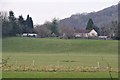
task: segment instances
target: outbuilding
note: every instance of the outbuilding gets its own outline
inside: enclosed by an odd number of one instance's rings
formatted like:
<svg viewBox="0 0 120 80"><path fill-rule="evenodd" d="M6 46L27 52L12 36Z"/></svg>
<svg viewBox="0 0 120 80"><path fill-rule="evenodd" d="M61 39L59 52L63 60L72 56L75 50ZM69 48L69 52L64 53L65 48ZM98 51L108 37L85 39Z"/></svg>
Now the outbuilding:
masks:
<svg viewBox="0 0 120 80"><path fill-rule="evenodd" d="M24 33L23 32L22 37L36 37L39 36L35 33Z"/></svg>

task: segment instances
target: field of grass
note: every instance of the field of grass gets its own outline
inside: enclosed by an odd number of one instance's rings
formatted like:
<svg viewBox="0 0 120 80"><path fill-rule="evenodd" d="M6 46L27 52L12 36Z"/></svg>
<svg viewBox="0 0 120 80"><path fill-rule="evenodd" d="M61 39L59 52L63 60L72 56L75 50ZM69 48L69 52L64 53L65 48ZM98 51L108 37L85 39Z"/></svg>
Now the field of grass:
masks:
<svg viewBox="0 0 120 80"><path fill-rule="evenodd" d="M99 64L99 66L103 68L107 68L108 66L107 62L112 68L112 69L116 71L118 67L118 41L114 40L89 40L73 39L67 40L63 39L59 39L33 38L11 37L13 38L4 38L3 41L3 58L5 59L9 57L10 58L8 61L8 65L11 65L15 67L22 66L27 66L32 67L33 65L37 68L46 67L52 68L48 66L70 67L72 67L71 68L76 66L81 67L98 67L98 62ZM35 76L32 77L52 77L58 75L58 77L78 77L77 75L81 76L82 77L105 77L105 78L109 76L108 73L103 72L101 72L94 74L92 72L88 72L84 73L85 72L78 73L76 71L76 75L73 75L74 71L70 73L67 72L63 73L57 72L57 74L54 74L54 72L48 73L50 72L46 72L40 73L34 71ZM17 77L22 77L23 73L24 72L19 73L21 72L8 71L10 72L5 71L4 73L3 71L3 77L15 77L14 75L15 73ZM31 77L32 73L26 71L26 77ZM113 76L117 76L117 72L113 72ZM41 76L37 76L40 74L41 74ZM61 75L64 74L65 74L65 76ZM89 75L89 74L93 74L94 75ZM86 76L83 75L87 74L86 75ZM103 75L101 74L103 73ZM24 75L23 77L25 77ZM46 73L46 76L45 75ZM47 75L48 74L50 75Z"/></svg>
<svg viewBox="0 0 120 80"><path fill-rule="evenodd" d="M36 38L19 38L15 37L17 38L9 38L3 39L3 52L13 52L11 53L18 52L16 53L23 52L21 53L25 52L29 52L33 53L31 52L44 53L56 53L54 54L61 53L71 53L88 54L92 53L93 54L115 54L117 53L117 49L118 45L117 46L117 41L109 40L87 40L73 39L69 40L59 39L48 39L42 38L44 39Z"/></svg>
<svg viewBox="0 0 120 80"><path fill-rule="evenodd" d="M31 75L31 78L110 78L110 77L109 73L105 72L90 72L92 73L88 72L51 72L53 73L49 72L11 72L13 73L9 72L4 72L3 74L3 78L14 78L12 77L17 78L29 78ZM118 74L114 72L112 72L112 78L117 78L118 76Z"/></svg>

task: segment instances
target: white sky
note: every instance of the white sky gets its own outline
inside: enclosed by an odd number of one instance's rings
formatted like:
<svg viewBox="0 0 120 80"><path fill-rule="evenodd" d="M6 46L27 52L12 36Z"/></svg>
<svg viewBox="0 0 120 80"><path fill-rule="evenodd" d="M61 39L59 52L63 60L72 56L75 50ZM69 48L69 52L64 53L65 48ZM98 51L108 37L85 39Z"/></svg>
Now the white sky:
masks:
<svg viewBox="0 0 120 80"><path fill-rule="evenodd" d="M16 17L17 17L22 14L25 19L26 19L27 14L29 14L32 18L34 22L34 24L42 24L46 21L50 21L55 17L61 19L63 19L69 17L73 14L79 13L88 12L98 11L110 6L115 5L120 1L118 0L0 0L0 11L10 11L10 10L14 11Z"/></svg>

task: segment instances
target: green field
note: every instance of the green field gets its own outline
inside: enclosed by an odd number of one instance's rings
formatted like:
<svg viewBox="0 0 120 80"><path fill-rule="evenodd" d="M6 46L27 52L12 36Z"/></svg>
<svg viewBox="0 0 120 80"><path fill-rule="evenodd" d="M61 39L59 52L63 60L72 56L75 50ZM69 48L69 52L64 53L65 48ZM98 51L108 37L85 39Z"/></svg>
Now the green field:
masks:
<svg viewBox="0 0 120 80"><path fill-rule="evenodd" d="M49 72L11 72L13 73L9 72L5 72L7 73L3 73L3 78L14 78L12 77L17 78L24 78L22 77L26 78L30 78L28 77L35 78L110 78L110 77L109 73L105 72L90 72L92 73L88 72L51 72L53 73ZM113 72L112 75L113 78L117 78L118 77L117 73Z"/></svg>
<svg viewBox="0 0 120 80"><path fill-rule="evenodd" d="M107 77L109 76L108 71L104 70L104 68L108 68L108 62L114 72L112 72L113 77L117 77L117 71L116 73L118 66L118 41L114 40L92 40L70 39L70 40L51 38L32 38L13 37L9 38L3 38L3 58L5 59L9 57L10 58L8 61L8 65L13 67L16 68L20 66L29 66L29 68L34 67L35 70L33 70L34 74L34 77L55 77L53 75L57 76L58 77L79 77L77 76L86 77L103 77ZM12 69L14 68L10 68L4 71L3 72L3 77L16 77L14 76L21 77L23 73L27 75L22 77L31 77L32 73L26 70L26 71L19 71ZM79 72L79 69L81 69L88 68L92 69L92 67L98 67L98 62L100 67L101 68L99 72L94 72L96 74L94 74L91 72ZM52 70L54 66L55 68L57 67L63 69L63 73L62 74L59 70L61 69L56 70L56 72L58 73L56 74L55 75L53 71L49 73L48 67L50 70L52 67ZM43 71L42 70L42 69L46 69L47 67L47 72ZM77 75L73 75L74 72ZM75 67L79 67L80 68L78 69ZM41 74L43 75L39 76L37 76ZM65 76L61 75L64 74L65 74ZM70 69L76 69L74 70L73 70ZM70 71L69 73L69 70L72 70ZM89 71L88 69L86 70ZM65 71L68 70L67 72ZM16 74L15 76L13 75ZM89 75L92 74L93 74L93 75ZM67 74L68 72L68 76Z"/></svg>

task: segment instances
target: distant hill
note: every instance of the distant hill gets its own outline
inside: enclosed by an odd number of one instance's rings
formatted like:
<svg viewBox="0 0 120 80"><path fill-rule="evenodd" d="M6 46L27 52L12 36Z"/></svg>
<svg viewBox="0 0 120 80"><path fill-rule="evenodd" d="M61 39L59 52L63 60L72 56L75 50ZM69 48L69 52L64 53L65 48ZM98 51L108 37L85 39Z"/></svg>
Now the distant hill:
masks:
<svg viewBox="0 0 120 80"><path fill-rule="evenodd" d="M117 19L118 17L118 5L115 5L104 9L97 12L86 13L85 15L85 13L79 14L75 14L68 18L67 18L60 20L59 25L59 26L63 26L66 25L70 27L81 28L85 28L87 24L89 18L92 18L96 26L101 27L110 23L113 21L119 20Z"/></svg>

